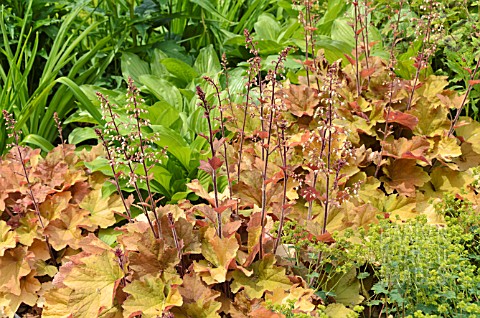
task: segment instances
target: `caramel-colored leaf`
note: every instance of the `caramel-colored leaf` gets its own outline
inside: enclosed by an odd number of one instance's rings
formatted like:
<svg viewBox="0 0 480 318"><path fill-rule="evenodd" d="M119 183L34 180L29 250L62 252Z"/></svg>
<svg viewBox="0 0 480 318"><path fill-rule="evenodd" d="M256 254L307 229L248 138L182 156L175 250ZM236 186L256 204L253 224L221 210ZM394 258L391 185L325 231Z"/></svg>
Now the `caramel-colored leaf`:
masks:
<svg viewBox="0 0 480 318"><path fill-rule="evenodd" d="M303 85L295 85L291 84L287 89L283 89L282 94L283 92L284 97L283 99L289 111L294 115L298 117L305 116L313 116L316 106L320 103L320 98L316 90L307 86Z"/></svg>
<svg viewBox="0 0 480 318"><path fill-rule="evenodd" d="M428 173L416 165L416 160L404 159L399 159L392 162L392 164L386 167L382 167L388 179L384 177L385 185L401 194L408 196L415 196L416 187L420 187L430 180Z"/></svg>
<svg viewBox="0 0 480 318"><path fill-rule="evenodd" d="M16 247L16 242L15 233L10 226L8 226L6 222L2 220L0 220L0 257L2 257L7 249Z"/></svg>
<svg viewBox="0 0 480 318"><path fill-rule="evenodd" d="M208 284L220 283L225 282L229 264L234 261L239 247L237 240L234 236L226 238L219 238L216 233L215 229L210 227L206 231L202 243L202 253L205 259L194 263L194 270L202 276L203 280Z"/></svg>

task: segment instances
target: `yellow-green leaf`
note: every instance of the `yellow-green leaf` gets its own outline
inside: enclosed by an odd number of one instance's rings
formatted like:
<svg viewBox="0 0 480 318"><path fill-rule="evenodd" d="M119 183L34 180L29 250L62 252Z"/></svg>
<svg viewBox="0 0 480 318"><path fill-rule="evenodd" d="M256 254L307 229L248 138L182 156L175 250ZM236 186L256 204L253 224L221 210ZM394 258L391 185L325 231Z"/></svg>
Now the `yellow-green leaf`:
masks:
<svg viewBox="0 0 480 318"><path fill-rule="evenodd" d="M96 188L89 193L82 201L79 206L79 207L84 209L90 212L90 221L95 225L97 225L102 228L107 228L115 223L114 211L123 213L125 209L119 196L117 195L113 195L107 198L102 198L102 192L101 188Z"/></svg>
<svg viewBox="0 0 480 318"><path fill-rule="evenodd" d="M249 298L261 298L265 291L272 291L278 288L288 290L292 285L285 273L285 268L274 265L275 261L275 256L272 254L268 254L263 259L256 262L252 265L253 275L248 278L243 271L237 270L233 273L233 281L231 287L233 292L236 293L243 288Z"/></svg>
<svg viewBox="0 0 480 318"><path fill-rule="evenodd" d="M124 317L130 318L135 316L141 314L143 318L150 318L161 317L163 312L174 306L181 306L183 302L182 297L176 286L182 282L178 277L171 280L166 281L162 278L153 276L149 274L133 282L125 287L124 291L130 294L129 298L123 303L124 313Z"/></svg>

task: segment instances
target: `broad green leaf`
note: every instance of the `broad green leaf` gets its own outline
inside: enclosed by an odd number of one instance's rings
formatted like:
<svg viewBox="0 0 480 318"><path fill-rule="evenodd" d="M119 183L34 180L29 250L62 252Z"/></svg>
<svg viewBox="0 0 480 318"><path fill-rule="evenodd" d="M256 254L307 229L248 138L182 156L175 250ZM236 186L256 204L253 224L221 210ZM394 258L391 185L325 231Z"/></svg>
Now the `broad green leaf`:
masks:
<svg viewBox="0 0 480 318"><path fill-rule="evenodd" d="M23 139L22 144L30 144L36 146L40 148L44 151L47 152L51 151L54 147L50 142L41 136L36 134L29 134Z"/></svg>
<svg viewBox="0 0 480 318"><path fill-rule="evenodd" d="M191 151L188 145L184 139L175 131L171 129L161 126L155 125L150 126L156 134L157 132L159 136L159 140L155 141L156 144L161 147L167 147L167 151L171 154L177 158L187 171L191 171L189 166L191 155Z"/></svg>
<svg viewBox="0 0 480 318"><path fill-rule="evenodd" d="M149 92L159 99L161 101L163 100L167 102L172 106L179 111L182 111L183 102L183 98L179 91L177 87L168 81L162 78L159 78L153 75L143 75L139 77L142 84L146 86Z"/></svg>
<svg viewBox="0 0 480 318"><path fill-rule="evenodd" d="M195 79L199 77L199 74L191 66L184 62L178 59L172 58L165 58L161 62L171 74L182 81L186 85Z"/></svg>
<svg viewBox="0 0 480 318"><path fill-rule="evenodd" d="M209 75L212 76L218 74L222 70L220 62L216 53L213 47L213 45L209 45L209 46L201 49L197 58L194 64L194 67L199 74Z"/></svg>
<svg viewBox="0 0 480 318"><path fill-rule="evenodd" d="M135 54L127 52L123 52L121 59L121 65L122 73L125 79L131 77L135 83L140 83L140 75L150 74L150 69L149 64L141 59Z"/></svg>
<svg viewBox="0 0 480 318"><path fill-rule="evenodd" d="M360 304L363 301L364 297L360 295L360 283L356 276L357 276L355 268L351 268L348 272L344 274L342 273L334 275L328 282L328 288L334 292L335 296L335 300L337 303L341 303L345 305L351 306Z"/></svg>
<svg viewBox="0 0 480 318"><path fill-rule="evenodd" d="M349 25L350 21L344 18L339 18L334 20L331 31L331 39L335 41L340 41L348 44L351 49L355 48L355 38L353 28Z"/></svg>
<svg viewBox="0 0 480 318"><path fill-rule="evenodd" d="M86 140L94 139L98 139L98 137L96 133L95 132L94 128L90 127L76 127L68 136L68 143L71 144L76 145Z"/></svg>
<svg viewBox="0 0 480 318"><path fill-rule="evenodd" d="M178 110L165 101L161 101L156 103L153 105L147 108L147 114L142 116L149 120L152 125L160 125L169 128L175 122L180 119L179 112Z"/></svg>
<svg viewBox="0 0 480 318"><path fill-rule="evenodd" d="M130 295L124 303L122 307L124 308L124 317L130 318L140 314L145 318L154 318L162 316L163 312L175 306L181 306L183 302L182 297L179 292L177 286L182 282L180 278L175 277L171 280L165 280L164 278L156 277L149 274L144 276L140 280L136 280L129 284L123 290Z"/></svg>
<svg viewBox="0 0 480 318"><path fill-rule="evenodd" d="M277 43L279 34L280 34L281 28L279 24L275 18L271 14L264 13L259 16L257 21L254 25L255 30L256 34L256 40L269 40Z"/></svg>
<svg viewBox="0 0 480 318"><path fill-rule="evenodd" d="M122 234L122 232L120 231L118 231L113 228L108 228L104 229L100 229L98 235L99 239L111 246L115 246L116 244L116 239L118 235Z"/></svg>
<svg viewBox="0 0 480 318"><path fill-rule="evenodd" d="M237 270L233 272L233 281L231 287L233 292L237 293L240 289L244 289L246 294L250 299L261 298L265 291L272 291L278 288L282 288L287 291L292 285L290 281L286 275L284 267L276 266L274 265L275 261L275 256L271 254L267 254L263 259L256 262L252 265L253 273L251 277L247 276L244 272Z"/></svg>
<svg viewBox="0 0 480 318"><path fill-rule="evenodd" d="M332 303L334 304L330 304L326 307L325 312L328 316L330 318L337 318L352 317L356 317L357 315L354 311L348 308L343 304L339 303Z"/></svg>

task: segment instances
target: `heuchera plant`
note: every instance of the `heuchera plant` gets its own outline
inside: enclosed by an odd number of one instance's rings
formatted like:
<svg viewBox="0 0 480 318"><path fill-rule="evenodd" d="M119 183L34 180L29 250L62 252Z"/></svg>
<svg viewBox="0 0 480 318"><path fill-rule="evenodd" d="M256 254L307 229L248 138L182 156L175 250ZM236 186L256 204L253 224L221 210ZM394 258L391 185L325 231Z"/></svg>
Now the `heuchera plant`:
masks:
<svg viewBox="0 0 480 318"><path fill-rule="evenodd" d="M469 189L468 199L478 203L478 192L468 187L473 183L472 168L480 164L480 124L459 116L470 91L462 95L448 89L446 78L427 74L421 62L413 79L402 79L394 73L389 62L368 53L368 39L345 59L351 63L343 66L341 60L329 63L321 51L306 53L302 71L292 81L282 78L282 66L291 49L283 50L268 71L262 72L259 54L249 33L245 32L248 48L252 54L243 102L223 101L219 82L205 78L215 89L214 99L197 86L198 103L208 121L209 133L202 136L208 141L209 151L198 167L212 177L208 184L194 180L186 186L200 198L195 201L183 200L174 205L159 206L161 197L149 187L156 158L147 155L147 148L165 152L154 148L147 122L141 122L142 101L132 80L128 82L129 115L134 128L126 139L112 111L106 128L97 130L101 144L88 152L76 153L71 145L62 144L42 158L39 151L20 146L13 130L14 146L0 162L0 304L4 315L13 316L23 303L44 317L260 317L281 317L278 311L301 315L340 317L354 316L369 293L360 283L357 270L366 260L359 252L364 246L354 232L367 230L382 217L396 224L423 214L429 223L444 224L443 218L435 212L434 203L446 193ZM106 177L98 171L93 173L85 167L98 155L107 158L118 194L104 193ZM127 178L134 190L131 196L125 196L118 185ZM293 260L283 253L297 239ZM99 95L106 112L111 111L107 96ZM218 181L221 176L228 178L228 186L220 187ZM314 47L313 36L306 33L307 46ZM475 68L469 85L478 85ZM221 118L212 118L213 111L217 106ZM14 119L4 114L11 127ZM219 130L211 123L220 120ZM305 21L312 25L309 12Z"/></svg>

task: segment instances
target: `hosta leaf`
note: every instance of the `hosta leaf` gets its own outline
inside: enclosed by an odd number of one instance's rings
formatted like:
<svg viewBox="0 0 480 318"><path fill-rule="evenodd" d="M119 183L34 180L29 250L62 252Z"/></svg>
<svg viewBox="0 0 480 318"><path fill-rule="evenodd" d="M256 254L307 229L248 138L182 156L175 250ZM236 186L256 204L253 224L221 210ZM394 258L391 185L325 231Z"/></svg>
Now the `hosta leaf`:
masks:
<svg viewBox="0 0 480 318"><path fill-rule="evenodd" d="M170 73L182 81L186 85L192 81L199 76L195 69L186 63L178 59L172 58L164 58L161 62L166 68Z"/></svg>
<svg viewBox="0 0 480 318"><path fill-rule="evenodd" d="M162 278L150 275L146 275L139 280L136 280L124 288L124 291L131 294L123 304L124 312L124 317L130 318L135 316L141 314L143 318L152 318L161 317L163 312L174 306L181 306L183 302L182 297L176 286L182 281L178 278L176 278L172 281L166 281Z"/></svg>
<svg viewBox="0 0 480 318"><path fill-rule="evenodd" d="M278 288L286 290L290 289L291 285L292 285L285 273L285 268L274 265L275 261L275 256L272 254L268 254L263 259L256 262L252 265L253 272L254 272L252 276L246 276L243 271L237 270L233 272L233 281L231 287L233 292L237 293L240 289L244 289L247 296L252 299L262 297L265 291L272 291Z"/></svg>
<svg viewBox="0 0 480 318"><path fill-rule="evenodd" d="M105 250L102 254L92 255L82 258L72 267L71 271L67 273L62 283L72 290L68 298L68 309L73 315L73 317L83 317L88 318L93 317L97 317L101 310L113 307L113 301L116 289L121 278L123 278L124 274L118 263L114 253Z"/></svg>
<svg viewBox="0 0 480 318"><path fill-rule="evenodd" d="M414 196L415 194L416 187L420 187L430 180L430 178L424 170L416 165L416 160L404 159L399 159L392 162L392 164L386 167L383 167L384 172L388 178L382 178L385 182L385 186L406 196Z"/></svg>
<svg viewBox="0 0 480 318"><path fill-rule="evenodd" d="M4 256L5 251L16 246L16 235L14 231L11 231L12 228L4 221L0 219L0 257Z"/></svg>
<svg viewBox="0 0 480 318"><path fill-rule="evenodd" d="M122 213L126 211L119 196L115 195L105 198L102 197L102 192L101 188L96 188L91 191L82 201L79 205L79 207L86 210L90 212L89 220L92 224L101 228L105 228L113 225L116 221L114 215L114 211Z"/></svg>
<svg viewBox="0 0 480 318"><path fill-rule="evenodd" d="M239 247L237 240L235 236L231 236L227 238L222 238L218 237L214 228L208 228L205 233L202 242L202 253L205 259L198 262L194 263L194 271L201 274L200 275L207 284L211 284L225 282L228 268L231 262L234 261Z"/></svg>

